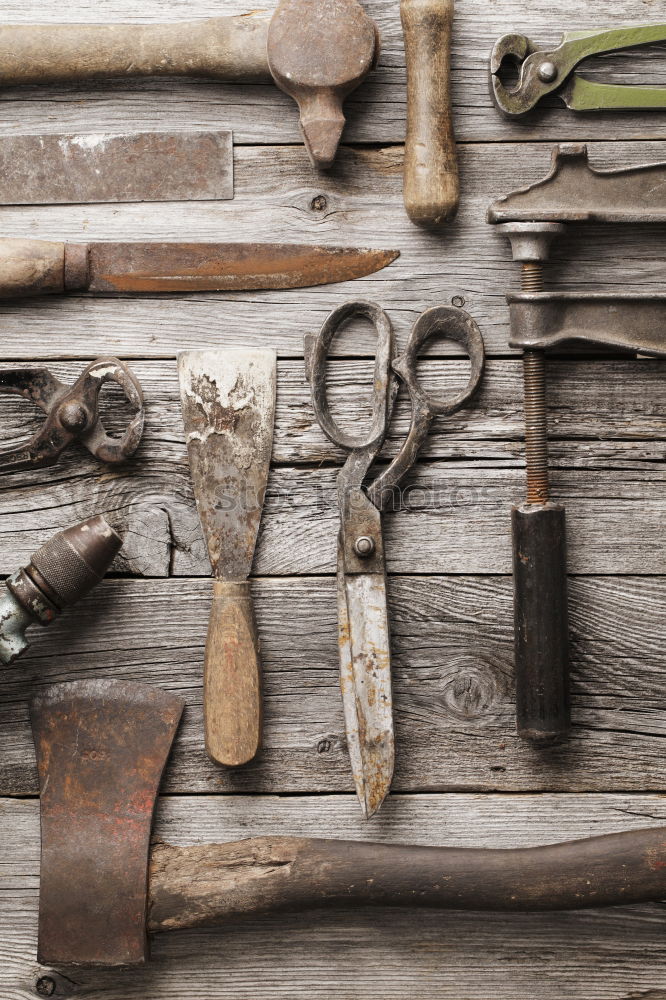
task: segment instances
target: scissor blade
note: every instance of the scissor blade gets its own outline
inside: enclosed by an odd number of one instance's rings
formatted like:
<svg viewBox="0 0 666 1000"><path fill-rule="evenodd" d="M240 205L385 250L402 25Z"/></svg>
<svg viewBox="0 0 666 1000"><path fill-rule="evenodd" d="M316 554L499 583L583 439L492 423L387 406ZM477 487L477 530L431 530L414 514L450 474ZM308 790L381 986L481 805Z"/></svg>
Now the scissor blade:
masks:
<svg viewBox="0 0 666 1000"><path fill-rule="evenodd" d="M340 558L338 564L338 602L340 677L347 741L355 786L364 816L367 820L378 811L389 791L394 769L394 750L389 633L385 577L381 574L345 575Z"/></svg>
<svg viewBox="0 0 666 1000"><path fill-rule="evenodd" d="M599 83L574 75L571 80L559 93L566 106L575 111L581 112L590 111L657 110L666 108L666 87L646 87L630 85L620 85Z"/></svg>
<svg viewBox="0 0 666 1000"><path fill-rule="evenodd" d="M89 243L89 291L107 293L177 292L288 289L347 281L371 274L385 267L399 256L398 251L282 244L240 243L140 243Z"/></svg>

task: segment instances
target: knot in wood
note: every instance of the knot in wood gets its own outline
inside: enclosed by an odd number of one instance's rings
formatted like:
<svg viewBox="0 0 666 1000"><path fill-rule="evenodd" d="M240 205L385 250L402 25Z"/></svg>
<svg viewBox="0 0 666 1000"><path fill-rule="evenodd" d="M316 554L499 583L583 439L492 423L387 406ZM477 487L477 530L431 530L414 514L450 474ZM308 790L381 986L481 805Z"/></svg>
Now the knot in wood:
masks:
<svg viewBox="0 0 666 1000"><path fill-rule="evenodd" d="M494 708L499 701L500 689L496 672L491 665L464 655L461 655L449 663L442 678L442 701L445 709L451 717L466 721L485 719L494 712Z"/></svg>

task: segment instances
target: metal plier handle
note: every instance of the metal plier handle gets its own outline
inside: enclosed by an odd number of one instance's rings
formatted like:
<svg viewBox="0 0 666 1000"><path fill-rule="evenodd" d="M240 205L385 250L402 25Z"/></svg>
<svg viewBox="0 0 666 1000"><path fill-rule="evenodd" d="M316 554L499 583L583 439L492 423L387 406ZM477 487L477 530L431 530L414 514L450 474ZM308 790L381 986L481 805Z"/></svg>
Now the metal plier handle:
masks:
<svg viewBox="0 0 666 1000"><path fill-rule="evenodd" d="M519 33L506 34L495 43L490 59L490 87L495 104L509 118L519 117L534 108L542 97L554 92L574 111L666 109L666 87L646 87L597 83L578 76L573 72L581 62L590 57L666 41L666 23L627 26L601 31L576 31L564 33L558 47L550 50L538 49L528 37ZM500 77L503 66L509 60L521 70L516 86L505 86Z"/></svg>
<svg viewBox="0 0 666 1000"><path fill-rule="evenodd" d="M142 388L133 373L116 358L106 357L89 364L72 387L61 382L46 368L11 369L0 373L0 393L19 395L32 401L48 415L42 429L26 444L0 454L0 471L16 471L53 465L67 446L77 439L100 461L108 463L119 463L134 453L141 439L145 414ZM111 381L117 383L122 389L134 413L122 437L117 439L108 434L99 416L99 397L102 386Z"/></svg>

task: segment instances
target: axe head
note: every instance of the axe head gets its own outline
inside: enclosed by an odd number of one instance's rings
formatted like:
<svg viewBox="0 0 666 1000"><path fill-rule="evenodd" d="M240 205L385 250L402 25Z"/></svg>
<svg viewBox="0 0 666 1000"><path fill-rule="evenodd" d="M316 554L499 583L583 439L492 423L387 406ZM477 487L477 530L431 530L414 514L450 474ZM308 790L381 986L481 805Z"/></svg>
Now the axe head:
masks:
<svg viewBox="0 0 666 1000"><path fill-rule="evenodd" d="M88 680L48 687L32 701L31 716L40 782L41 828L41 872L38 961L51 966L123 966L141 963L148 958L146 927L147 883L151 824L160 781L184 705L180 698L141 684L103 680Z"/></svg>

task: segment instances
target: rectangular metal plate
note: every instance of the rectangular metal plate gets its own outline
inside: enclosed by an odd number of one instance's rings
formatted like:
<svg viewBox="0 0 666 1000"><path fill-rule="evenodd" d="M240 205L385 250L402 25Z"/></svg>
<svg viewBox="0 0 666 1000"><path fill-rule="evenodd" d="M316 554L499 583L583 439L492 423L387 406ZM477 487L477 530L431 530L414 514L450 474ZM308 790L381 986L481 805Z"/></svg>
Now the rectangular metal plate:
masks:
<svg viewBox="0 0 666 1000"><path fill-rule="evenodd" d="M228 130L210 131L134 132L121 134L91 133L64 135L27 135L1 138L0 143L0 205L11 205L228 200L233 198L233 155L232 132Z"/></svg>

